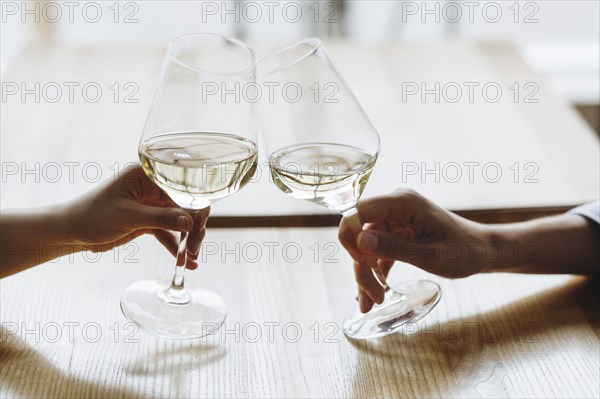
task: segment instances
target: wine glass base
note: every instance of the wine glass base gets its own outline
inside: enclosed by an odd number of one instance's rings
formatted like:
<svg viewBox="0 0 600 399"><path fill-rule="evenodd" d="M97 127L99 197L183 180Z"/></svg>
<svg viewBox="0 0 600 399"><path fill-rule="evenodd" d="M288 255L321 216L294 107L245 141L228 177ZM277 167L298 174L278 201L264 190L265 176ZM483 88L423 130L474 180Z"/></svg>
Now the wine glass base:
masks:
<svg viewBox="0 0 600 399"><path fill-rule="evenodd" d="M184 304L169 303L164 293L171 286L171 281L163 279L150 279L136 282L127 288L121 297L121 309L126 318L138 325L141 330L159 337L173 339L196 339L216 333L226 318L226 309L224 300L216 293L201 286L186 282L185 289L190 299Z"/></svg>
<svg viewBox="0 0 600 399"><path fill-rule="evenodd" d="M417 321L429 313L437 304L441 297L441 289L437 283L427 280L418 280L398 284L387 292L383 304L375 305L368 313L364 314L357 309L351 312L344 321L343 330L346 336L357 339L364 339L382 337L399 331L404 324Z"/></svg>

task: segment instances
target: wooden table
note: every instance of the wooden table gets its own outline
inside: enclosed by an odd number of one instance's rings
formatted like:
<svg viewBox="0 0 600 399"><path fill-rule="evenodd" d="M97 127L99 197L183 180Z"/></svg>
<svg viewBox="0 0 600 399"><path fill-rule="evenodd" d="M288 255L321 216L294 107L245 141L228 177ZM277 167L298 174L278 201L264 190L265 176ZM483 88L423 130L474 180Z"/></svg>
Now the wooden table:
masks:
<svg viewBox="0 0 600 399"><path fill-rule="evenodd" d="M190 281L201 282L222 294L228 304L228 317L222 331L205 340L181 342L153 338L129 325L119 309L120 293L131 283L144 277L169 276L173 260L159 244L147 238L120 249L119 253L105 253L94 263L80 254L1 280L2 338L0 345L0 397L466 397L599 397L598 283L570 276L487 275L452 281L432 276L407 265L397 265L392 272L397 279L431 278L443 286L443 299L428 317L407 327L405 333L365 342L350 341L341 333L340 322L353 304L355 288L349 256L337 246L335 228L300 228L296 229L211 229L205 241L206 263L186 276Z"/></svg>
<svg viewBox="0 0 600 399"><path fill-rule="evenodd" d="M441 284L444 294L439 306L425 319L400 334L367 342L351 342L341 334L340 322L354 304L355 286L348 255L338 246L336 228L255 228L251 229L210 229L204 247L205 263L187 277L222 293L230 309L226 324L219 333L201 342L176 342L149 337L128 324L119 309L120 294L132 282L147 277L171 275L173 259L156 243L147 237L103 255L77 254L0 281L2 337L0 344L0 397L537 397L599 397L598 283L571 276L542 276L488 275L453 281L428 276ZM416 188L445 207L462 210L475 219L491 221L489 209L533 207L504 213L510 220L529 217L542 207L559 206L543 211L551 213L598 196L598 138L571 109L554 98L520 60L512 47L500 44L431 43L415 45L359 46L346 43L327 43L332 58L358 96L380 133L385 146L365 195L384 194L399 186ZM153 95L164 49L31 48L22 54L4 80L28 85L71 82L99 84L105 93L99 102L73 101L2 101L0 156L2 163L1 208L32 207L67 200L114 176L115 171L136 158L137 141ZM259 226L292 220L299 225L335 224L336 219L314 205L288 198L263 179L214 207L212 221ZM497 104L403 102L399 96L402 82L468 81L497 82L505 88L516 81L539 83L538 104L516 103L506 96ZM511 182L423 183L413 176L405 184L397 172L404 162L466 162L498 162L505 169L514 163L534 162L539 166L538 183ZM403 264L392 271L400 279L422 278L427 274ZM123 103L124 83L135 83L137 103ZM110 86L119 83L120 100L115 102Z"/></svg>

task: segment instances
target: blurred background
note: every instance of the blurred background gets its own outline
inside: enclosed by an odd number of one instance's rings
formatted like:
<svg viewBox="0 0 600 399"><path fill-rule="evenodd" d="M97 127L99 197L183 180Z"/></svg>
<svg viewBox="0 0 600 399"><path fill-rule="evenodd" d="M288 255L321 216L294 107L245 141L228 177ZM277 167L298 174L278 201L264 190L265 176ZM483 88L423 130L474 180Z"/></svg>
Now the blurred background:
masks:
<svg viewBox="0 0 600 399"><path fill-rule="evenodd" d="M189 32L211 32L237 37L260 53L309 36L322 38L335 64L353 89L382 137L384 149L365 195L383 194L403 185L415 188L444 206L454 209L489 209L559 205L568 206L598 198L600 99L600 1L379 1L375 0L287 1L1 1L1 31L2 119L1 123L3 207L22 206L65 200L89 188L97 180L88 178L73 181L45 179L44 165L58 163L64 176L69 170L65 162L98 163L102 179L136 157L137 142L152 99L166 47L170 39ZM471 81L500 83L505 95L499 103L478 100L474 103L444 101L403 101L403 82L463 82ZM327 210L286 197L264 183L215 207L215 214L235 215L273 213L323 213ZM487 181L432 181L425 169L439 162L468 162L473 161L501 163L503 178L497 185ZM102 101L95 103L81 98L81 88L77 88L74 102L65 100L68 82L93 83L104 90ZM425 163L421 175L399 176L400 162ZM523 184L524 165L534 166L535 184ZM49 98L57 85L64 91L60 102ZM42 99L26 92L40 83ZM521 97L513 99L515 83ZM11 187L23 195L9 195ZM40 199L34 194L46 189ZM530 93L534 103L525 101ZM515 174L515 164L523 175Z"/></svg>
<svg viewBox="0 0 600 399"><path fill-rule="evenodd" d="M151 47L164 46L172 38L185 33L203 31L234 36L249 42L288 42L309 36L328 38L347 38L353 41L371 43L394 41L427 41L444 39L495 40L507 41L513 44L530 67L545 78L546 84L563 99L576 106L593 126L598 129L600 94L600 30L599 25L600 1L457 1L419 1L337 0L331 1L121 1L82 2L2 1L1 68L4 76L19 53L31 45L53 45L86 47L119 46Z"/></svg>

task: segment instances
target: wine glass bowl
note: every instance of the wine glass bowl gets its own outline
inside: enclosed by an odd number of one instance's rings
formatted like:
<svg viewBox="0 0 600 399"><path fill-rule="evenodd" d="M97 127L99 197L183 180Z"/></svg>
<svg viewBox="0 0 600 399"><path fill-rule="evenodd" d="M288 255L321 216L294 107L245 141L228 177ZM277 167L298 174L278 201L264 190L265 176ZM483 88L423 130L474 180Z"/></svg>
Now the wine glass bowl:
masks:
<svg viewBox="0 0 600 399"><path fill-rule="evenodd" d="M270 97L260 102L260 122L264 145L269 155L269 166L275 185L283 192L293 197L306 200L331 209L343 215L354 234L358 235L363 228L356 206L376 163L380 148L380 137L356 98L335 68L319 39L308 39L271 52L260 58L257 63L257 78L262 85L293 87L300 96L291 97L286 95ZM369 313L363 314L357 309L350 312L343 323L343 330L348 337L362 339L384 336L397 331L407 322L415 321L427 314L439 301L441 291L436 283L424 280L388 286L382 272L375 266L371 271L386 291L384 303L374 306ZM367 263L377 265L373 258Z"/></svg>
<svg viewBox="0 0 600 399"><path fill-rule="evenodd" d="M316 142L285 147L272 153L269 160L274 183L279 189L295 198L303 199L334 210L342 214L355 206L369 178L376 161L377 155L371 155L360 148L339 144Z"/></svg>
<svg viewBox="0 0 600 399"><path fill-rule="evenodd" d="M283 88L281 95L271 97L260 102L261 120L261 130L266 139L264 143L269 155L269 166L276 186L293 197L307 200L343 213L355 206L366 184L377 159L380 147L379 136L356 99L333 65L320 39L310 38L268 53L259 59L257 66L259 83L264 86L277 84Z"/></svg>
<svg viewBox="0 0 600 399"><path fill-rule="evenodd" d="M193 214L217 201L238 191L251 179L256 170L258 153L254 104L239 96L221 95L256 80L256 59L253 51L237 40L214 34L189 34L174 39L169 45L153 103L138 148L139 157L146 175L168 195L177 205ZM143 330L158 336L173 339L194 339L216 332L227 316L225 302L218 294L204 287L184 281L188 233L182 232L180 239L174 276L170 279L152 279L139 281L127 288L121 299L121 308L125 316Z"/></svg>
<svg viewBox="0 0 600 399"><path fill-rule="evenodd" d="M234 193L244 186L253 175L257 166L257 145L252 141L240 136L224 133L202 132L187 132L154 136L140 144L139 154L144 171L155 183L165 191L174 202L184 209L195 210L210 206L210 203Z"/></svg>

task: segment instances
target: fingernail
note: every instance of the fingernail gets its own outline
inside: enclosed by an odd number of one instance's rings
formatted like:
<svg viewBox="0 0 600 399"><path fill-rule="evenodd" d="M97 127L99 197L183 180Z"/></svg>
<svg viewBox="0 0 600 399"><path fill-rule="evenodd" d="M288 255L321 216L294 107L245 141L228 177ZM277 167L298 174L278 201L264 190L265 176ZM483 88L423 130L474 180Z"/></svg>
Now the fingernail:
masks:
<svg viewBox="0 0 600 399"><path fill-rule="evenodd" d="M361 238L361 241L363 249L367 251L371 251L372 252L377 250L378 246L378 238L376 235L368 233L364 233Z"/></svg>
<svg viewBox="0 0 600 399"><path fill-rule="evenodd" d="M190 230L189 222L188 218L182 215L177 218L177 227L180 229L188 231Z"/></svg>

